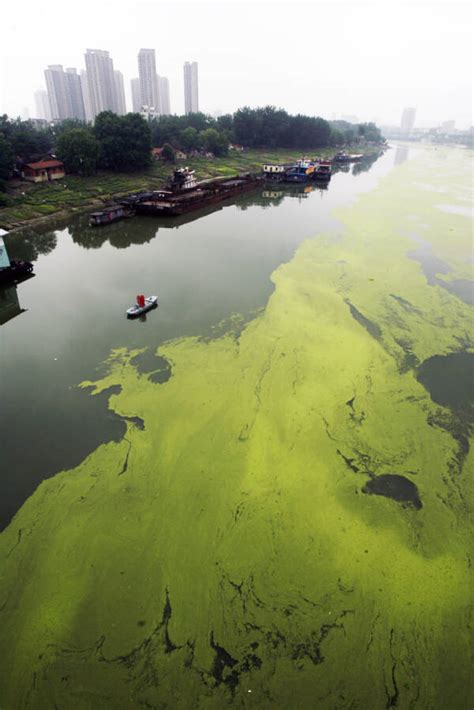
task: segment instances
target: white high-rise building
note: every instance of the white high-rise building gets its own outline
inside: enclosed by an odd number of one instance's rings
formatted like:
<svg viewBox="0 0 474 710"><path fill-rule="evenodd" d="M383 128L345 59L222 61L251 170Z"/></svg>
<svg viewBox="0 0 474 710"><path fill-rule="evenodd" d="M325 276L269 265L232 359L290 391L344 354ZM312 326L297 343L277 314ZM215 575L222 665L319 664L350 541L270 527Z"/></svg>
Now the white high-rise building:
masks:
<svg viewBox="0 0 474 710"><path fill-rule="evenodd" d="M139 78L133 78L131 81L132 106L134 113L140 113L142 108L140 88L140 82Z"/></svg>
<svg viewBox="0 0 474 710"><path fill-rule="evenodd" d="M46 90L39 90L34 93L35 106L36 110L36 114L35 118L46 119L48 122L52 120L51 110L49 102L48 94Z"/></svg>
<svg viewBox="0 0 474 710"><path fill-rule="evenodd" d="M52 119L62 120L73 117L71 103L69 93L67 76L63 69L62 65L49 65L45 72L46 84Z"/></svg>
<svg viewBox="0 0 474 710"><path fill-rule="evenodd" d="M125 96L123 74L118 70L114 71L115 86L117 101L117 113L120 115L125 115L127 111L126 110L126 103Z"/></svg>
<svg viewBox="0 0 474 710"><path fill-rule="evenodd" d="M157 113L159 112L159 107L158 84L156 70L155 49L141 49L138 53L138 66L140 90L140 96L141 106L145 106Z"/></svg>
<svg viewBox="0 0 474 710"><path fill-rule="evenodd" d="M198 72L198 66L197 62L185 62L184 67L184 87L185 109L185 114L199 112Z"/></svg>
<svg viewBox="0 0 474 710"><path fill-rule="evenodd" d="M92 114L94 118L100 112L109 110L118 113L119 103L117 96L113 62L108 51L91 49L86 49L85 60L87 73Z"/></svg>
<svg viewBox="0 0 474 710"><path fill-rule="evenodd" d="M171 115L170 104L169 81L167 77L158 76L158 87L159 107L159 111L161 115Z"/></svg>
<svg viewBox="0 0 474 710"><path fill-rule="evenodd" d="M62 65L50 65L45 72L45 76L50 109L51 118L61 120L71 118L75 118L85 122L86 118L81 80L75 68L68 68L64 71Z"/></svg>
<svg viewBox="0 0 474 710"><path fill-rule="evenodd" d="M416 109L412 107L408 107L403 110L401 121L401 132L409 134L413 130L415 122L416 113Z"/></svg>
<svg viewBox="0 0 474 710"><path fill-rule="evenodd" d="M80 76L77 74L77 70L74 68L66 68L66 77L67 89L69 96L69 100L71 112L71 116L82 121L85 121L85 112L83 96Z"/></svg>
<svg viewBox="0 0 474 710"><path fill-rule="evenodd" d="M83 97L85 113L85 118L87 122L91 122L94 120L94 116L92 110L89 88L87 73L85 70L80 70L80 76L81 86Z"/></svg>

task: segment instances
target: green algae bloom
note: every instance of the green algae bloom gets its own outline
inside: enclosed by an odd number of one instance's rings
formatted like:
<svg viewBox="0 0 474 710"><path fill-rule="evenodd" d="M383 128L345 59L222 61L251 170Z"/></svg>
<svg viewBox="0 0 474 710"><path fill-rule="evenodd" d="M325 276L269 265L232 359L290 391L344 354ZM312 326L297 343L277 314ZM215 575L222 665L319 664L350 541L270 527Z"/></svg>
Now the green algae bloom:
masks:
<svg viewBox="0 0 474 710"><path fill-rule="evenodd" d="M464 367L473 370L472 308L444 284L470 278L470 220L462 213L437 209L442 204L460 205L470 178L471 153L432 149L397 167L372 191L336 215L344 227L340 235L320 234L302 244L291 261L272 274L275 289L266 307L247 323L236 317L213 338L184 338L159 347L156 372L142 374L136 364L141 351L114 350L108 362L108 374L99 381L82 383L94 394L119 385L108 406L129 423L123 441L101 446L78 467L43 482L0 537L0 705L3 710L65 708L242 708L363 708L462 709L471 704L470 646L473 462L471 425L466 409L429 393L424 372L433 358L463 354ZM446 268L431 278L413 252L422 242Z"/></svg>

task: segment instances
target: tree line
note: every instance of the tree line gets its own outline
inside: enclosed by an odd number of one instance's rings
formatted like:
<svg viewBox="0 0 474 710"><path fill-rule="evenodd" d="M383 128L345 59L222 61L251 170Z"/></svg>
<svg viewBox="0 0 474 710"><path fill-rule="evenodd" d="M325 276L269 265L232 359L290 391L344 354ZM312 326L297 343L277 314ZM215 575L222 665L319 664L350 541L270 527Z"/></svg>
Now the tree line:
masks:
<svg viewBox="0 0 474 710"><path fill-rule="evenodd" d="M233 114L227 114L216 118L200 113L177 116L161 116L150 123L154 145L161 145L168 143L175 147L187 150L207 149L217 155L227 152L229 142L252 148L269 148L312 149L358 143L361 139L378 143L384 141L381 133L374 123L353 124L343 121L330 122L322 118L303 115L290 115L284 110L269 106L254 109L247 107L240 108Z"/></svg>
<svg viewBox="0 0 474 710"><path fill-rule="evenodd" d="M312 149L356 143L362 140L380 142L384 139L374 123L352 124L341 121L329 122L322 118L299 114L291 115L282 109L268 106L254 109L245 106L234 113L215 118L202 113L157 117L147 122L141 114L117 115L109 111L99 114L92 125L71 119L39 128L34 122L0 116L0 184L12 175L18 161L30 161L38 156L50 153L64 161L67 171L83 175L93 175L98 169L111 171L132 172L145 168L150 164L152 146L166 147L164 156L172 159L174 150L211 152L215 156L225 155L231 143L251 148L270 148Z"/></svg>

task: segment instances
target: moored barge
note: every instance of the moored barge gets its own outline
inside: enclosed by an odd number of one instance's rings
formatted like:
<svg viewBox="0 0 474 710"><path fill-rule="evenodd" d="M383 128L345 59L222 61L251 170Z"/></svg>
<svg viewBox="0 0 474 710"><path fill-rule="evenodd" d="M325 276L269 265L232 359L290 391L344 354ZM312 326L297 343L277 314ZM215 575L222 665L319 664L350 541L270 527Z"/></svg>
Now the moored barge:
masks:
<svg viewBox="0 0 474 710"><path fill-rule="evenodd" d="M146 214L160 216L177 216L201 209L209 205L221 202L227 199L254 189L260 184L261 179L250 175L242 175L227 179L211 181L204 184L199 183L193 188L176 192L169 190L162 190L151 193L135 203L134 208L137 214Z"/></svg>
<svg viewBox="0 0 474 710"><path fill-rule="evenodd" d="M118 204L110 205L99 211L90 214L90 218L89 220L90 226L99 226L111 223L128 217L133 216L133 210L128 205L119 203Z"/></svg>

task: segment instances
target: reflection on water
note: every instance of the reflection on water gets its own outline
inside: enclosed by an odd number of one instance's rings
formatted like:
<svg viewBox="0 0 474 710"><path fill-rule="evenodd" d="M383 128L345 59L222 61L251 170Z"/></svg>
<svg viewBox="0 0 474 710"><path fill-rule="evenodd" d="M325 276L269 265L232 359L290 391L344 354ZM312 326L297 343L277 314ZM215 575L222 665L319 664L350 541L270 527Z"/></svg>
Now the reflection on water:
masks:
<svg viewBox="0 0 474 710"><path fill-rule="evenodd" d="M394 160L394 165L398 165L404 162L408 159L409 155L409 147L402 145L397 145Z"/></svg>
<svg viewBox="0 0 474 710"><path fill-rule="evenodd" d="M11 259L34 262L38 259L39 255L45 255L53 251L57 245L57 237L55 232L48 231L43 233L38 229L26 228L19 234L10 234L5 236L4 239Z"/></svg>
<svg viewBox="0 0 474 710"><path fill-rule="evenodd" d="M10 257L35 261L36 277L21 285L21 305L28 311L20 318L11 319L2 329L2 362L0 426L4 436L2 485L0 499L0 527L6 524L16 510L43 478L75 465L102 442L121 437L124 424L107 410L105 398L92 397L74 386L92 376L114 347L155 348L165 341L189 335L212 338L227 328L236 332L267 301L274 287L270 275L279 265L290 260L301 241L316 234L337 230L332 210L350 202L358 192L368 190L392 168L389 154L356 179L344 171L336 173L328 186L308 185L272 185L206 210L176 218L137 217L100 228L89 228L87 214L55 222L56 230L29 229L7 236ZM136 293L158 294L160 308L139 324L126 320L125 311L134 301ZM156 381L166 376L156 365ZM238 322L229 317L240 313Z"/></svg>
<svg viewBox="0 0 474 710"><path fill-rule="evenodd" d="M17 286L13 284L8 286L0 288L0 326L8 322L8 321L25 312L25 309L21 308L18 297Z"/></svg>

